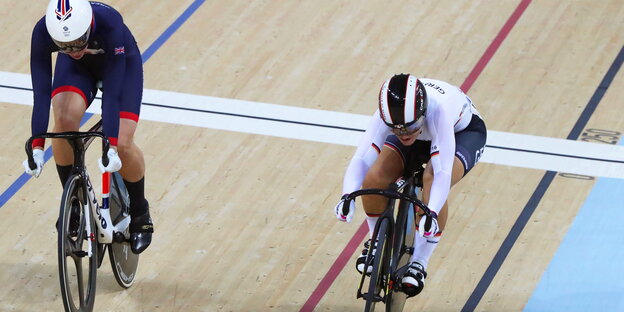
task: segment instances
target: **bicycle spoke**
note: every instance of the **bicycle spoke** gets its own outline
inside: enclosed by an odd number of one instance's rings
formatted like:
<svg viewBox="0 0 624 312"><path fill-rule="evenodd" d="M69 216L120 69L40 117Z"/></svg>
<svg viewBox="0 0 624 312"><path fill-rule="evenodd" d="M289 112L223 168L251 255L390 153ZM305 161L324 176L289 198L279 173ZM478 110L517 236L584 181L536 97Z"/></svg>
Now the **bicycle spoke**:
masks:
<svg viewBox="0 0 624 312"><path fill-rule="evenodd" d="M85 295L83 278L84 278L83 274L82 265L82 258L78 256L75 260L76 274L78 290L80 305L81 307L85 305L84 298L85 300Z"/></svg>
<svg viewBox="0 0 624 312"><path fill-rule="evenodd" d="M72 245L74 245L73 241L66 239L66 241L64 251L65 255L73 258L75 247Z"/></svg>
<svg viewBox="0 0 624 312"><path fill-rule="evenodd" d="M72 238L68 236L66 239L66 252L67 254L72 256L72 258L78 256L79 252L80 250L81 252L82 245L80 241L75 240L71 239Z"/></svg>

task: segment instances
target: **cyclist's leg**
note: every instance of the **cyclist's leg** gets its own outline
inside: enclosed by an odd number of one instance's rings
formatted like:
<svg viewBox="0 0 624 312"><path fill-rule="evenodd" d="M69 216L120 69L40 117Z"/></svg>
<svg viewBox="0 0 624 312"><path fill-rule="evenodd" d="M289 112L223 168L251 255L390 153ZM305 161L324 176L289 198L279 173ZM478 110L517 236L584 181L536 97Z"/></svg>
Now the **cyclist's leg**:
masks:
<svg viewBox="0 0 624 312"><path fill-rule="evenodd" d="M81 120L86 110L86 102L80 90L76 89L72 86L68 86L55 89L52 101L54 120L53 132L78 131ZM55 162L62 166L73 164L73 153L68 141L61 139L52 139L52 146Z"/></svg>
<svg viewBox="0 0 624 312"><path fill-rule="evenodd" d="M391 146L385 145L377 159L368 171L362 184L362 188L386 188L391 183L400 177L404 170L404 166L401 154ZM367 195L362 197L363 208L367 215L367 221L369 221L369 229L372 234L375 223L376 219L385 209L388 200L386 197L377 195Z"/></svg>
<svg viewBox="0 0 624 312"><path fill-rule="evenodd" d="M53 132L78 131L81 119L85 112L86 108L86 103L80 90L72 87L56 88L52 100L54 120ZM65 139L52 139L51 142L54 159L62 188L70 177L72 166L74 160L72 148ZM80 207L76 201L72 201L72 211L69 231L74 236L80 224L79 216L80 214ZM57 220L56 226L58 230L59 221Z"/></svg>
<svg viewBox="0 0 624 312"><path fill-rule="evenodd" d="M401 156L394 149L384 146L379 156L368 171L362 184L362 188L385 188L399 177L400 177L403 171L403 162ZM368 214L380 214L384 211L387 200L384 196L372 195L366 195L362 197L364 209Z"/></svg>
<svg viewBox="0 0 624 312"><path fill-rule="evenodd" d="M486 129L484 123L479 117L474 116L468 127L455 135L456 141L456 150L451 179L451 187L461 180L472 168L478 161L486 142ZM414 252L411 258L410 269L403 279L403 284L404 288L409 290L416 294L421 291L424 286L424 280L429 259L437 246L441 236L437 235L432 238L423 238L416 231L414 243ZM425 170L423 177L423 201L426 205L428 202L434 175L430 161ZM438 216L441 234L445 227L448 216L448 202L445 202Z"/></svg>
<svg viewBox="0 0 624 312"><path fill-rule="evenodd" d="M387 137L381 153L376 163L373 164L366 177L363 187L369 188L365 181L369 179L376 183L371 183L369 187L378 188L386 188L390 183L395 181L402 175L407 174L411 174L416 167L420 167L429 160L430 142L417 140L410 145L404 145L400 139L393 134ZM379 210L367 209L366 203L363 195L364 208L369 216L375 213L382 214L388 199L382 196L367 196L378 202L373 202L374 207L378 207ZM374 223L370 230L372 231L374 227ZM379 166L375 167L379 161ZM385 154L385 158L381 158Z"/></svg>
<svg viewBox="0 0 624 312"><path fill-rule="evenodd" d="M485 125L481 119L475 115L466 129L455 134L456 148L451 180L451 187L460 181L477 163L485 145L486 141L486 130ZM411 261L418 261L426 268L430 257L438 242L441 236L425 239L416 234L415 245L415 251ZM429 161L423 176L423 203L428 204L431 188L434 178L433 169ZM443 206L438 216L438 220L440 228L440 234L445 228L448 215L448 201L446 201Z"/></svg>
<svg viewBox="0 0 624 312"><path fill-rule="evenodd" d="M143 78L142 62L139 55L127 59L126 73L121 106L119 132L117 149L122 163L121 174L130 197L131 233L132 249L134 253L140 253L146 249L151 242L153 227L149 211L149 205L145 197L144 187L145 181L145 164L143 152L134 141L134 135L136 131L139 119L142 96Z"/></svg>
<svg viewBox="0 0 624 312"><path fill-rule="evenodd" d="M85 66L73 60L65 54L59 54L56 61L52 97L52 105L54 120L53 132L76 131L79 129L81 119L89 105L95 97L95 82L93 77L89 73ZM69 144L66 140L60 139L56 139L52 141L52 146L54 157L61 182L63 186L69 176L73 159L73 152Z"/></svg>
<svg viewBox="0 0 624 312"><path fill-rule="evenodd" d="M130 196L130 212L133 217L138 217L144 214L148 211L147 205L144 194L144 189L145 163L143 153L134 140L135 133L138 126L141 106L143 85L143 75L142 62L139 56L127 57L125 79L123 86L120 110L120 120L117 150L122 162L122 167L120 173L124 180Z"/></svg>
<svg viewBox="0 0 624 312"><path fill-rule="evenodd" d="M440 231L435 237L429 238L424 238L419 235L417 230L415 233L414 246L414 251L410 260L410 265L408 270L402 279L402 284L404 292L410 296L414 296L420 293L424 287L424 282L427 275L426 271L429 259L433 252L437 246L446 223L448 212L448 205L445 203L438 216ZM433 169L429 160L425 169L423 176L423 202L427 205L429 198L429 194L433 179ZM464 167L457 157L455 157L452 173L451 186L457 183L464 176ZM418 227L418 217L416 223Z"/></svg>
<svg viewBox="0 0 624 312"><path fill-rule="evenodd" d="M123 165L119 172L122 176L130 197L130 213L133 218L138 221L138 218L149 213L148 208L148 204L145 198L144 188L145 178L145 163L142 151L134 141L134 136L137 126L137 122L135 119L121 118L120 123L119 135L117 149Z"/></svg>
<svg viewBox="0 0 624 312"><path fill-rule="evenodd" d="M486 141L487 132L483 120L474 114L471 122L465 129L455 134L456 148L451 180L451 187L460 181L477 163L483 151ZM423 177L423 203L428 204L431 188L434 178L433 168L430 161L425 170ZM448 201L446 201L438 216L440 230L444 229L446 224L448 213Z"/></svg>
<svg viewBox="0 0 624 312"><path fill-rule="evenodd" d="M418 261L426 271L429 259L437 245L440 239L441 235L445 228L448 215L448 201L444 203L444 204L438 216L440 231L434 238L424 238L419 235L417 231L415 234L414 247L414 252L411 258L411 262ZM422 195L423 203L428 204L430 192L433 180L433 170L430 162L429 161L423 175L423 190ZM452 172L451 187L461 180L464 175L464 167L458 157L455 157ZM420 218L418 216L416 222L417 228Z"/></svg>
<svg viewBox="0 0 624 312"><path fill-rule="evenodd" d="M385 188L399 177L403 171L403 162L400 154L388 147L383 147L377 159L368 171L362 185L363 188ZM366 215L366 219L369 229L369 237L372 239L373 232L379 216L385 209L387 202L387 198L376 195L361 196L363 205ZM356 268L358 272L362 273L364 269L368 253L369 248L376 249L376 242L372 242L370 239L365 243L361 254L356 261ZM366 273L369 274L372 272L372 264Z"/></svg>
<svg viewBox="0 0 624 312"><path fill-rule="evenodd" d="M145 170L145 163L143 153L134 141L134 136L137 126L137 120L121 117L120 122L119 135L117 149L119 156L122 161L122 167L119 171L125 181L132 182L136 182L144 178Z"/></svg>
<svg viewBox="0 0 624 312"><path fill-rule="evenodd" d="M422 196L424 204L428 204L430 192L434 177L430 160L425 169L423 176L423 192ZM451 183L451 187L461 180L464 176L465 171L464 166L459 158L456 155L455 157L453 165ZM438 220L440 228L440 233L444 230L446 223L448 215L448 201L444 203L443 207L438 215Z"/></svg>

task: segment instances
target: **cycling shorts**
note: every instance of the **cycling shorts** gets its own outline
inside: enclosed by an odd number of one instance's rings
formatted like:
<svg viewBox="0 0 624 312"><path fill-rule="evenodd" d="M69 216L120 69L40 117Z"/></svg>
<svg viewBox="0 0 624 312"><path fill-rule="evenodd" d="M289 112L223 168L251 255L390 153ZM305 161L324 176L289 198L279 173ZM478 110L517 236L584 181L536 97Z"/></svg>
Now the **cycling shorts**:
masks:
<svg viewBox="0 0 624 312"><path fill-rule="evenodd" d="M55 69L55 73L53 81L53 96L58 93L68 91L72 91L81 95L85 101L88 108L97 95L97 83L104 79L105 64L102 60L104 56L85 55L83 59L79 60L74 60L70 56L60 53L58 53ZM143 86L143 70L141 56L126 56L126 70L123 77L124 81L121 92L120 99L120 117L131 119L138 121L141 106Z"/></svg>
<svg viewBox="0 0 624 312"><path fill-rule="evenodd" d="M455 133L455 155L462 163L464 167L464 176L476 165L482 154L486 143L487 133L485 124L479 116L473 115L469 125L462 131ZM396 135L389 135L386 140L385 144L390 145L401 154L404 164L405 172L404 174L408 175L420 168L430 160L430 156L431 141L416 140L411 146L404 146Z"/></svg>

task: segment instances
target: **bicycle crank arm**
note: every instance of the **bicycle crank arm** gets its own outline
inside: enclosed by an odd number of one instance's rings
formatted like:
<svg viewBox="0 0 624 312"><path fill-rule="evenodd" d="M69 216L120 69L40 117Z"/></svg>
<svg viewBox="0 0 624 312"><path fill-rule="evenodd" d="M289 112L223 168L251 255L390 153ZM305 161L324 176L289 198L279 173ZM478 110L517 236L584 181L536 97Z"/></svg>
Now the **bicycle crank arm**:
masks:
<svg viewBox="0 0 624 312"><path fill-rule="evenodd" d="M74 251L73 254L78 257L87 257L88 255L89 254L85 251L79 250L78 251Z"/></svg>
<svg viewBox="0 0 624 312"><path fill-rule="evenodd" d="M125 243L123 242L129 243L131 242L130 239L126 238L126 236L122 233L124 232L119 232L115 231L114 233L113 231L113 242L118 243Z"/></svg>

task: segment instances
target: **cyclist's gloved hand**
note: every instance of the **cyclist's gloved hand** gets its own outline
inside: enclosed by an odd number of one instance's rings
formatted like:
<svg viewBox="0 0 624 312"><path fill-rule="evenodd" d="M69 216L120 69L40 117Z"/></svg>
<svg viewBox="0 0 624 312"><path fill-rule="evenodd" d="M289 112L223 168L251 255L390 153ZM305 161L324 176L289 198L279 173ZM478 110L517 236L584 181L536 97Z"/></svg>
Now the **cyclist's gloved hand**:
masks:
<svg viewBox="0 0 624 312"><path fill-rule="evenodd" d="M338 220L350 223L353 217L355 210L355 200L351 199L353 200L346 201L348 194L344 194L338 204L336 206L334 210Z"/></svg>
<svg viewBox="0 0 624 312"><path fill-rule="evenodd" d="M426 215L422 216L422 217L419 223L419 235L426 238L433 238L440 231L437 219L437 215L435 212L431 211L432 216L430 217Z"/></svg>
<svg viewBox="0 0 624 312"><path fill-rule="evenodd" d="M117 151L113 148L110 148L107 153L108 159L109 157L109 162L107 166L103 166L102 160L101 156L98 160L98 162L99 168L102 173L107 172L115 172L121 169L122 165L121 160L118 155Z"/></svg>
<svg viewBox="0 0 624 312"><path fill-rule="evenodd" d="M36 148L34 149L33 150L33 156L36 167L35 169L30 169L28 162L28 159L24 160L23 162L23 166L25 170L26 173L37 178L38 178L41 173L44 163L45 163L44 158L44 151L41 149Z"/></svg>

